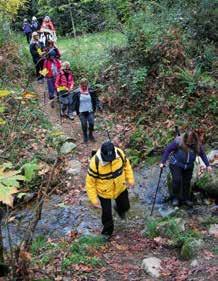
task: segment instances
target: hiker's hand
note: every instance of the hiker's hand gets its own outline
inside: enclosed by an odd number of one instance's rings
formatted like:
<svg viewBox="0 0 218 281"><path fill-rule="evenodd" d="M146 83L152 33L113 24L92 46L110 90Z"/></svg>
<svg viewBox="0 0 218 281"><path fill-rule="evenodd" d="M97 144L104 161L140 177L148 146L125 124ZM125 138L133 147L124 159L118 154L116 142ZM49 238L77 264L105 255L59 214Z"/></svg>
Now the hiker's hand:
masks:
<svg viewBox="0 0 218 281"><path fill-rule="evenodd" d="M165 165L163 163L159 163L161 164L159 165L161 169L163 169Z"/></svg>
<svg viewBox="0 0 218 281"><path fill-rule="evenodd" d="M93 207L98 209L102 208L101 207L99 200L97 203L93 204Z"/></svg>
<svg viewBox="0 0 218 281"><path fill-rule="evenodd" d="M128 183L128 188L134 188L134 184L130 183L132 184Z"/></svg>
<svg viewBox="0 0 218 281"><path fill-rule="evenodd" d="M211 173L212 171L212 167L210 166L207 167L207 172Z"/></svg>

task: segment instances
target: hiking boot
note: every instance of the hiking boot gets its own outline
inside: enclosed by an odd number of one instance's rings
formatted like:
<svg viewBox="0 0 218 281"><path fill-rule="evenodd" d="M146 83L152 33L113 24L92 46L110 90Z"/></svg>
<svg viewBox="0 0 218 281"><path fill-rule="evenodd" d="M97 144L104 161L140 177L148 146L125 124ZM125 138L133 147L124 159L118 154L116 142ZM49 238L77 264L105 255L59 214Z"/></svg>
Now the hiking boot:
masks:
<svg viewBox="0 0 218 281"><path fill-rule="evenodd" d="M51 104L50 102L51 108L54 108L54 100L51 100Z"/></svg>
<svg viewBox="0 0 218 281"><path fill-rule="evenodd" d="M93 129L89 129L89 140L93 142L95 142L95 139L93 135Z"/></svg>
<svg viewBox="0 0 218 281"><path fill-rule="evenodd" d="M184 203L185 205L189 207L193 207L193 202L189 200L185 200Z"/></svg>
<svg viewBox="0 0 218 281"><path fill-rule="evenodd" d="M97 142L96 141L93 135L89 135L89 140L93 142Z"/></svg>
<svg viewBox="0 0 218 281"><path fill-rule="evenodd" d="M111 237L111 235L107 234L101 234L101 236L104 242L109 242L109 241Z"/></svg>
<svg viewBox="0 0 218 281"><path fill-rule="evenodd" d="M172 201L172 206L174 207L178 207L179 206L179 202L177 198L174 198Z"/></svg>
<svg viewBox="0 0 218 281"><path fill-rule="evenodd" d="M86 144L88 141L88 137L89 136L85 135L83 137L83 142Z"/></svg>
<svg viewBox="0 0 218 281"><path fill-rule="evenodd" d="M74 117L71 115L66 116L71 120L74 120Z"/></svg>

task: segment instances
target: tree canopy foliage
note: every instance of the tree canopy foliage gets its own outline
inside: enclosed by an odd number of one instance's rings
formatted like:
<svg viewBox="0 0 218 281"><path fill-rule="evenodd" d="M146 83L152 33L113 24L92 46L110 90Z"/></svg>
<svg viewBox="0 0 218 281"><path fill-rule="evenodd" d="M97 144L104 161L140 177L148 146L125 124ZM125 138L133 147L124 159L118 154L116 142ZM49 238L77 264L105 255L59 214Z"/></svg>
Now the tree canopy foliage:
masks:
<svg viewBox="0 0 218 281"><path fill-rule="evenodd" d="M0 13L1 15L10 16L10 17L14 15L18 12L20 8L22 8L27 1L27 0L4 0L0 2Z"/></svg>

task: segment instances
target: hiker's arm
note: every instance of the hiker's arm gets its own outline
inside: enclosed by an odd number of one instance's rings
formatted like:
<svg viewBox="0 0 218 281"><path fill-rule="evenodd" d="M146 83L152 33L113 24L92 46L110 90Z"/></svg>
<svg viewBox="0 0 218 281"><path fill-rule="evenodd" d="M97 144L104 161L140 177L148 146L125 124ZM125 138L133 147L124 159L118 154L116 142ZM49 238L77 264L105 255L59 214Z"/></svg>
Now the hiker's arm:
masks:
<svg viewBox="0 0 218 281"><path fill-rule="evenodd" d="M94 165L92 165L94 161L92 159L90 163L90 164L86 178L86 189L88 197L92 204L95 206L99 205L99 200L97 195L96 184L96 179L93 174L92 171Z"/></svg>
<svg viewBox="0 0 218 281"><path fill-rule="evenodd" d="M199 155L203 161L207 168L207 171L210 172L212 171L212 169L209 162L206 154L203 147L201 145L200 150L200 151Z"/></svg>
<svg viewBox="0 0 218 281"><path fill-rule="evenodd" d="M177 143L174 141L170 143L166 148L164 152L162 157L161 164L163 164L163 166L166 162L171 152L175 151L177 148Z"/></svg>
<svg viewBox="0 0 218 281"><path fill-rule="evenodd" d="M201 145L199 155L203 161L206 166L206 167L210 166L208 159L204 150L202 146Z"/></svg>
<svg viewBox="0 0 218 281"><path fill-rule="evenodd" d="M124 165L125 176L127 181L127 183L131 186L133 186L135 182L134 177L133 171L129 160L127 157Z"/></svg>

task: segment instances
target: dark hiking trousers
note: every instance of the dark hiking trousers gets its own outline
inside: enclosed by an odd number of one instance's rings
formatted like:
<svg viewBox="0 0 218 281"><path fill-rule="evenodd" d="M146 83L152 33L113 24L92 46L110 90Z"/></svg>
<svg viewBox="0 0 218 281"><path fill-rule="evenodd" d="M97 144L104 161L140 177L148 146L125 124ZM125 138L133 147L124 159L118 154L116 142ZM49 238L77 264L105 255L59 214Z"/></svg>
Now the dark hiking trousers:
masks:
<svg viewBox="0 0 218 281"><path fill-rule="evenodd" d="M191 180L193 172L193 167L190 169L185 170L175 165L170 164L169 166L172 176L172 197L177 199L181 201L190 200L191 200Z"/></svg>
<svg viewBox="0 0 218 281"><path fill-rule="evenodd" d="M42 72L43 68L44 60L42 58L38 57L39 58L36 58L33 60L35 65L36 70L36 74L37 78L41 78L42 79L43 77L40 73L41 70Z"/></svg>
<svg viewBox="0 0 218 281"><path fill-rule="evenodd" d="M92 133L94 129L94 114L95 113L91 112L86 111L88 112L83 112L79 114L79 116L80 120L83 133L84 139L88 139L88 128L89 130L89 135L92 135Z"/></svg>
<svg viewBox="0 0 218 281"><path fill-rule="evenodd" d="M100 197L99 198L101 203L102 209L102 221L103 227L102 234L107 235L112 235L114 228L114 226L112 214L112 208L111 199L107 199ZM115 199L116 203L116 209L119 215L123 215L124 214L130 209L130 205L128 195L128 191L127 189L124 191Z"/></svg>

